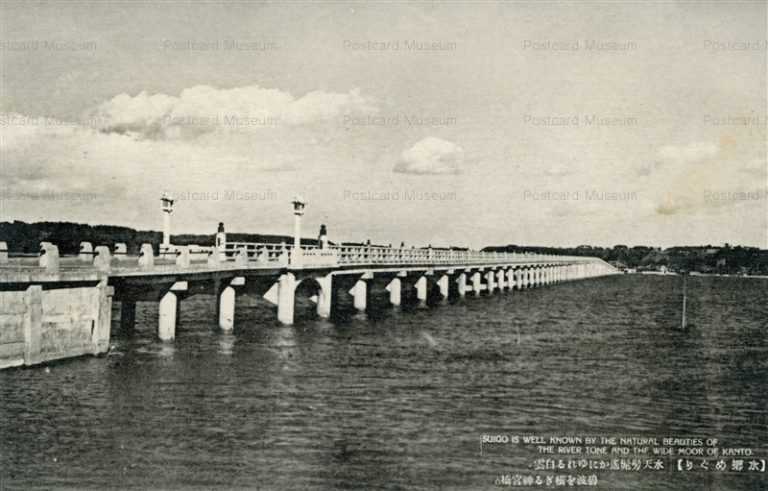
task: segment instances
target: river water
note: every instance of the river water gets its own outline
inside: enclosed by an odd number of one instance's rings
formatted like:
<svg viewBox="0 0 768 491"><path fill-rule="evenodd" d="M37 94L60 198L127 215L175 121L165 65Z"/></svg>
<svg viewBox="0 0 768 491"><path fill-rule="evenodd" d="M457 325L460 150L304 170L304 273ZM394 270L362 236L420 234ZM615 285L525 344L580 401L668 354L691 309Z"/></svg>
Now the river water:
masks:
<svg viewBox="0 0 768 491"><path fill-rule="evenodd" d="M0 489L133 487L137 488L358 489L498 489L500 475L597 475L598 485L582 489L768 489L768 473L731 470L691 471L665 470L537 471L532 466L541 455L535 445L512 444L480 445L483 434L550 436L718 438L717 446L750 448L758 458L768 458L768 279L690 277L688 284L688 329L680 330L681 277L631 276L600 278L462 301L427 309L386 310L368 320L352 317L331 322L305 318L292 327L278 326L274 313L260 300L238 296L237 329L230 335L218 331L213 320L213 297L197 296L184 300L175 343L155 341L157 305L139 304L135 333L113 335L114 350L106 357L76 359L39 368L0 371Z"/></svg>

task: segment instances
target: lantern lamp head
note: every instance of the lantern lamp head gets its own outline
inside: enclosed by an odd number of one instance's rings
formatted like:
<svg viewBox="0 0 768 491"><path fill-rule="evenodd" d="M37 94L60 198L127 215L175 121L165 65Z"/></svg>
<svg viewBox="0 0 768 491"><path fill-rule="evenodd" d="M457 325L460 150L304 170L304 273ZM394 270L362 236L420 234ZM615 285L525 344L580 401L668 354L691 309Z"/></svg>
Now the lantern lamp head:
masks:
<svg viewBox="0 0 768 491"><path fill-rule="evenodd" d="M161 199L163 211L171 212L174 202L173 198L169 196L168 192L163 192Z"/></svg>
<svg viewBox="0 0 768 491"><path fill-rule="evenodd" d="M304 210L307 203L301 198L302 197L298 195L296 196L295 196L292 202L294 210L294 214L297 215L302 215L304 214Z"/></svg>

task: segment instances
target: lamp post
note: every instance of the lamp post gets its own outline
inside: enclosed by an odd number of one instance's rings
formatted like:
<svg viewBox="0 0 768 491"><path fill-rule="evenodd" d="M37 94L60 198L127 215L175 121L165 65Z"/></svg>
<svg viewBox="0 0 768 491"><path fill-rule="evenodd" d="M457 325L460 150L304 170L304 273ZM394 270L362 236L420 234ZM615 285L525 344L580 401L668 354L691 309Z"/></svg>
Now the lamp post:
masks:
<svg viewBox="0 0 768 491"><path fill-rule="evenodd" d="M306 203L298 194L292 201L294 212L294 249L296 250L300 249L301 229L301 218L304 213Z"/></svg>
<svg viewBox="0 0 768 491"><path fill-rule="evenodd" d="M173 209L174 200L169 196L167 192L164 192L161 198L163 217L163 240L162 245L164 249L170 248L171 220L171 216Z"/></svg>

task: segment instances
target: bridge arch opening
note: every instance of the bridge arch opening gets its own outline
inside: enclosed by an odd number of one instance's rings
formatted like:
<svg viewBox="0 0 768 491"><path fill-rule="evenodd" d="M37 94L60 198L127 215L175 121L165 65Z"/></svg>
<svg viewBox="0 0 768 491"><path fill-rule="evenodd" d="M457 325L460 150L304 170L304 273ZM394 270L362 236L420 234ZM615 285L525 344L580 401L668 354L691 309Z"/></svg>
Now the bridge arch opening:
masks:
<svg viewBox="0 0 768 491"><path fill-rule="evenodd" d="M299 280L295 287L294 293L295 297L294 312L294 317L296 321L307 320L315 320L319 318L318 311L318 303L323 295L331 295L331 290L325 290L319 281L313 277L307 277Z"/></svg>

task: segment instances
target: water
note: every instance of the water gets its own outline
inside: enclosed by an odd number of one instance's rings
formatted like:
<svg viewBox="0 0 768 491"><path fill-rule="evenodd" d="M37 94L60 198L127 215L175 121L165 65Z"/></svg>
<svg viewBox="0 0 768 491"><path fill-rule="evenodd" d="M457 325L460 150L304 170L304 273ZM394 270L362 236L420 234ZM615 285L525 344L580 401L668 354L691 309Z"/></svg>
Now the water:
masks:
<svg viewBox="0 0 768 491"><path fill-rule="evenodd" d="M426 310L386 311L370 320L351 318L333 323L305 318L292 327L278 326L269 307L252 298L239 296L237 326L233 334L218 333L213 322L213 297L197 296L184 300L176 342L163 344L154 340L156 306L140 303L135 334L114 337L115 350L107 357L70 360L50 367L0 371L0 488L164 488L361 489L492 489L499 474L533 473L530 465L537 456L534 447L509 445L480 448L481 434L591 435L719 438L726 447L750 447L763 458L768 457L768 280L691 277L688 283L688 331L680 331L681 278L620 275L459 302ZM598 472L598 489L767 489L768 473Z"/></svg>

